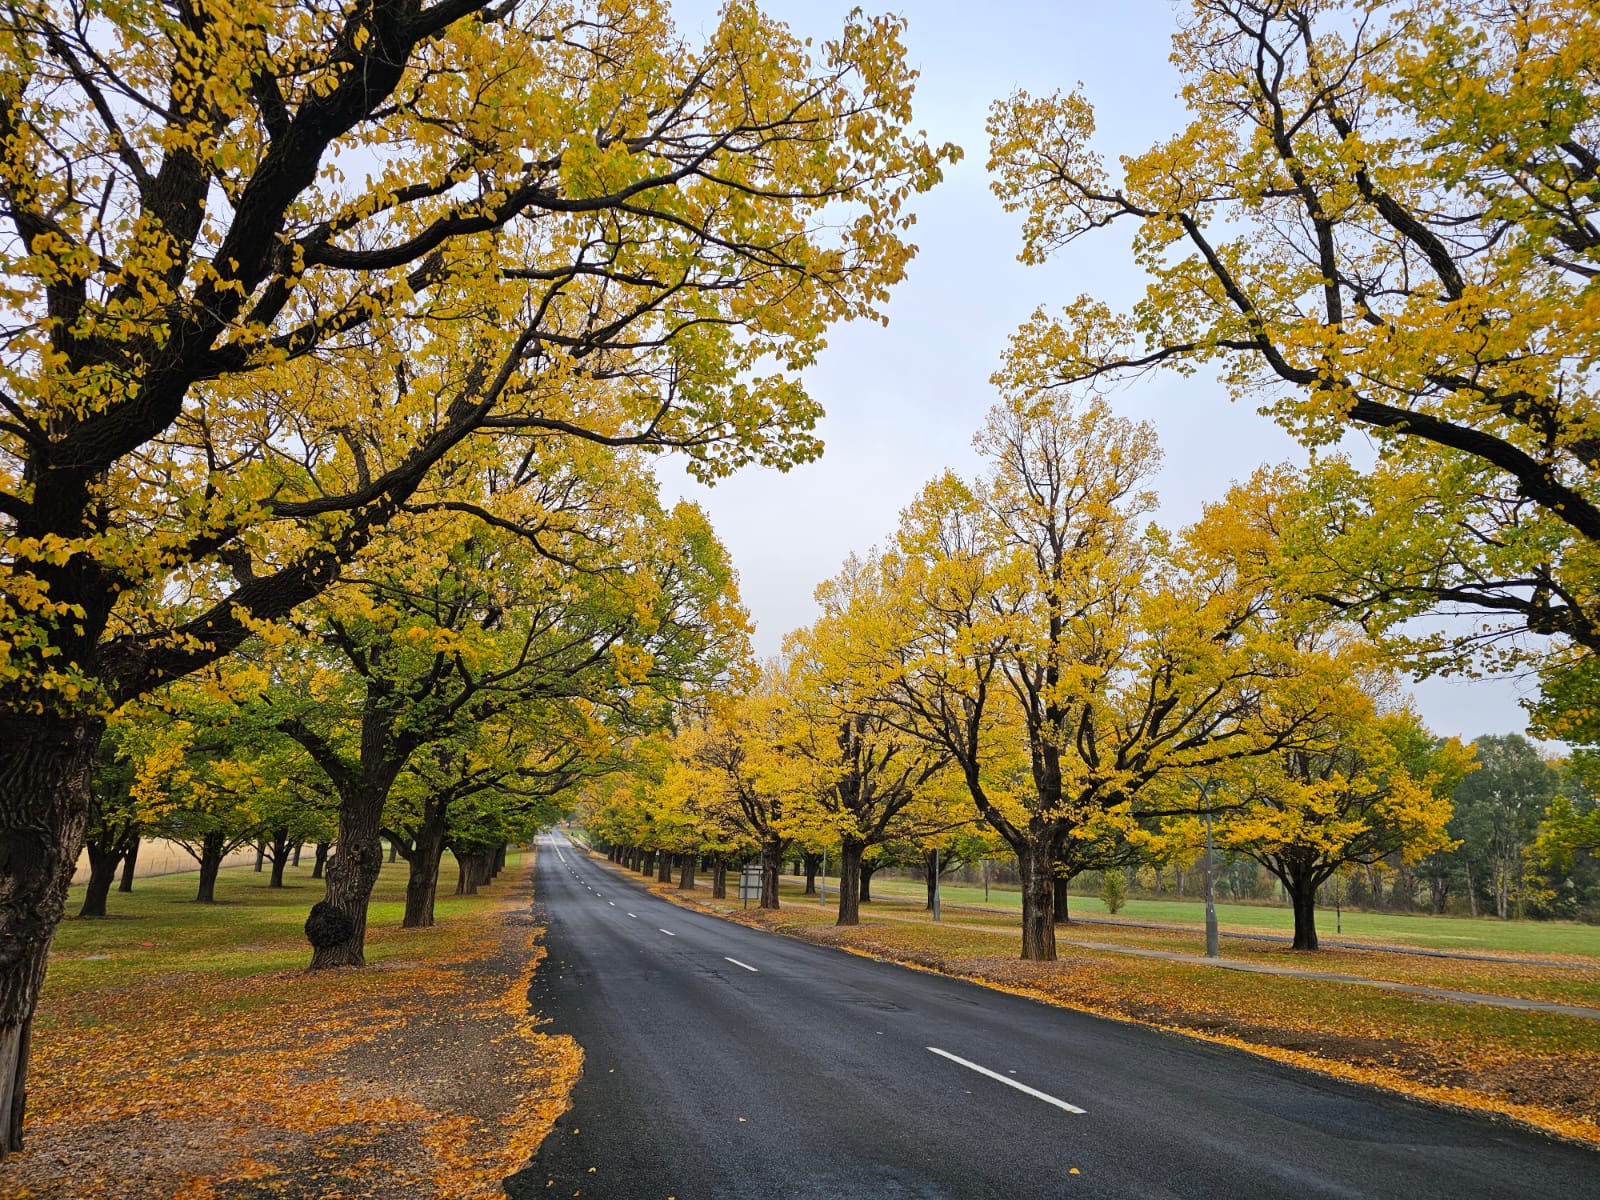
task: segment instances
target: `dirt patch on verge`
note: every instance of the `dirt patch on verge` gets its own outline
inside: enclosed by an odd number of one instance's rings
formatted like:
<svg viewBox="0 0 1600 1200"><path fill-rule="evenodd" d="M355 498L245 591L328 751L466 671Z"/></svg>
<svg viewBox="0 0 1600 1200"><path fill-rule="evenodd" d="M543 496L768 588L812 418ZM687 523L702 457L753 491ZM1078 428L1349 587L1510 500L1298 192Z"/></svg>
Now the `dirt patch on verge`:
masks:
<svg viewBox="0 0 1600 1200"><path fill-rule="evenodd" d="M563 1110L581 1069L582 1052L570 1038L541 1034L527 1011L527 987L544 952L531 917L531 868L516 882L505 880L505 900L454 920L446 937L433 939L427 959L330 972L279 971L223 979L203 971L173 973L72 999L69 1011L41 1007L26 1150L0 1165L0 1190L8 1197L118 1198L369 1200L501 1197L501 1179L521 1168Z"/></svg>

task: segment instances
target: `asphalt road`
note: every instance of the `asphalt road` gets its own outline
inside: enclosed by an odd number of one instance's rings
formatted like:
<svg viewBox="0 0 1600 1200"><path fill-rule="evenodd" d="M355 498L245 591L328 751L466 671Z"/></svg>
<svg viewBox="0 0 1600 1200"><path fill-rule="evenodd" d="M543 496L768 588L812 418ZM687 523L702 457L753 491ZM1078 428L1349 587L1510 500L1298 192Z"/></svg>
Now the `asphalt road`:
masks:
<svg viewBox="0 0 1600 1200"><path fill-rule="evenodd" d="M530 997L552 1032L574 1035L587 1055L573 1103L526 1170L506 1181L512 1198L583 1196L595 1200L715 1200L902 1198L1184 1197L1600 1198L1600 1154L1279 1066L1242 1053L1090 1016L751 929L661 901L553 834L541 845L535 886L549 954Z"/></svg>

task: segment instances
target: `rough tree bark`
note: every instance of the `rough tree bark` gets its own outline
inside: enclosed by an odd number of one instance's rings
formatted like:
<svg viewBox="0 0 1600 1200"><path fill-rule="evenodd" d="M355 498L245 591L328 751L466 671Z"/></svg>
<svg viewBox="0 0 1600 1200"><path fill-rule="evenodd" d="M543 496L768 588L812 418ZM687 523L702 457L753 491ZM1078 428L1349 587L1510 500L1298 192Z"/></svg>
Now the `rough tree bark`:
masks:
<svg viewBox="0 0 1600 1200"><path fill-rule="evenodd" d="M673 855L666 851L661 851L658 860L657 882L671 882Z"/></svg>
<svg viewBox="0 0 1600 1200"><path fill-rule="evenodd" d="M678 884L678 890L692 890L695 886L695 877L697 861L697 855L693 853L686 853L680 856L681 862Z"/></svg>
<svg viewBox="0 0 1600 1200"><path fill-rule="evenodd" d="M758 907L764 909L779 909L779 881L782 867L784 842L782 838L769 837L761 844L761 892Z"/></svg>
<svg viewBox="0 0 1600 1200"><path fill-rule="evenodd" d="M815 895L817 890L816 885L817 876L821 863L821 853L807 853L803 857L803 865L805 877L804 895Z"/></svg>
<svg viewBox="0 0 1600 1200"><path fill-rule="evenodd" d="M33 1007L41 986L54 930L64 914L67 891L80 849L90 802L91 766L103 726L99 721L38 717L9 717L8 736L0 747L0 873L12 886L0 894L0 1155L21 1148L26 1095L26 1073Z"/></svg>
<svg viewBox="0 0 1600 1200"><path fill-rule="evenodd" d="M378 830L383 803L389 789L386 783L383 787L367 787L341 799L337 839L338 851L325 866L326 902L346 916L350 923L350 935L336 944L313 948L311 970L364 965L364 941L370 893L381 871L383 850Z"/></svg>
<svg viewBox="0 0 1600 1200"><path fill-rule="evenodd" d="M862 859L866 846L864 842L846 837L841 844L840 867L839 900L836 922L836 926L854 926L859 924L861 894L866 884L862 869Z"/></svg>
<svg viewBox="0 0 1600 1200"><path fill-rule="evenodd" d="M418 826L411 846L403 852L408 862L408 874L402 928L425 928L434 925L437 887L444 849L447 826L442 807L429 802L424 808L423 820Z"/></svg>
<svg viewBox="0 0 1600 1200"><path fill-rule="evenodd" d="M327 861L329 854L330 842L317 842L315 846L315 854L312 875L313 879L324 879Z"/></svg>
<svg viewBox="0 0 1600 1200"><path fill-rule="evenodd" d="M1048 839L1033 839L1016 849L1022 894L1022 960L1053 961L1057 958L1054 925L1053 869L1054 848Z"/></svg>
<svg viewBox="0 0 1600 1200"><path fill-rule="evenodd" d="M719 853L712 857L712 899L726 899L726 879L727 867L725 856Z"/></svg>

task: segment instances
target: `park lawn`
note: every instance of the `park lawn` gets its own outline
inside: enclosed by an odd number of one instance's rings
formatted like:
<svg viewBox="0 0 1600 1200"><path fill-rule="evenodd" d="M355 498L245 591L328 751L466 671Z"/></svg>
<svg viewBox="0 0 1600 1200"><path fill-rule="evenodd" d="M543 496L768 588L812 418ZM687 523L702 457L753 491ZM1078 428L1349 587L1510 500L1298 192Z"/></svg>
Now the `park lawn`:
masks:
<svg viewBox="0 0 1600 1200"><path fill-rule="evenodd" d="M60 926L34 1031L27 1149L0 1165L0 1192L9 1197L202 1197L236 1195L310 1197L499 1196L501 1179L522 1165L564 1106L582 1056L570 1039L539 1035L526 1012L527 986L542 952L529 917L526 856L512 855L498 883L471 897L440 896L432 929L400 930L406 864L385 866L368 920L367 969L310 973L301 925L322 890L307 865L285 877L291 887L269 889L266 875L231 867L219 877L216 905L196 905L194 874L137 880L132 894L112 893L108 919L67 919Z"/></svg>
<svg viewBox="0 0 1600 1200"><path fill-rule="evenodd" d="M1330 909L1318 911L1318 937L1373 941L1436 949L1600 957L1600 927L1565 921L1500 921L1496 919L1355 911L1345 910L1337 920L1343 932L1335 933L1336 914ZM1218 926L1225 932L1262 932L1293 935L1293 915L1289 908L1262 904L1217 903ZM1126 921L1153 921L1203 926L1204 905L1199 899L1162 900L1132 898L1116 917ZM1020 894L992 887L986 903L982 887L948 886L942 889L942 902L952 905L982 905L1020 911ZM872 880L874 896L911 898L923 902L926 886L915 880ZM1072 894L1071 905L1081 916L1107 917L1099 898Z"/></svg>
<svg viewBox="0 0 1600 1200"><path fill-rule="evenodd" d="M1026 963L1019 960L1016 916L947 908L939 925L928 919L920 903L880 899L863 907L862 926L836 928L834 903L823 906L785 881L780 911L766 912L729 900L710 902L708 888L697 888L691 901L754 925L1029 995L1048 1002L1235 1045L1275 1059L1431 1100L1493 1113L1564 1136L1600 1145L1600 1020L1434 1000L1338 982L1230 971L1207 965L1162 961L1062 943L1055 963ZM1299 954L1269 943L1224 943L1224 954L1321 971L1578 1003L1595 1002L1592 971L1341 950ZM1193 935L1098 924L1058 926L1058 937L1198 952ZM655 884L653 891L683 899L672 885Z"/></svg>

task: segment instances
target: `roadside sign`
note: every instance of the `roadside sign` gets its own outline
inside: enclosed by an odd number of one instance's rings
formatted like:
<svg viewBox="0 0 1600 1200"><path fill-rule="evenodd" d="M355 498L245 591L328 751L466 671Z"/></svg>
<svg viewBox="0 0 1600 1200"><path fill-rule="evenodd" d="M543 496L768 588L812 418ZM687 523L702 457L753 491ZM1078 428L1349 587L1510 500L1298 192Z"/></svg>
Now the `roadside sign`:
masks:
<svg viewBox="0 0 1600 1200"><path fill-rule="evenodd" d="M759 902L761 894L761 880L762 872L760 864L747 864L741 870L739 881L739 897L748 907L748 901L753 900Z"/></svg>

